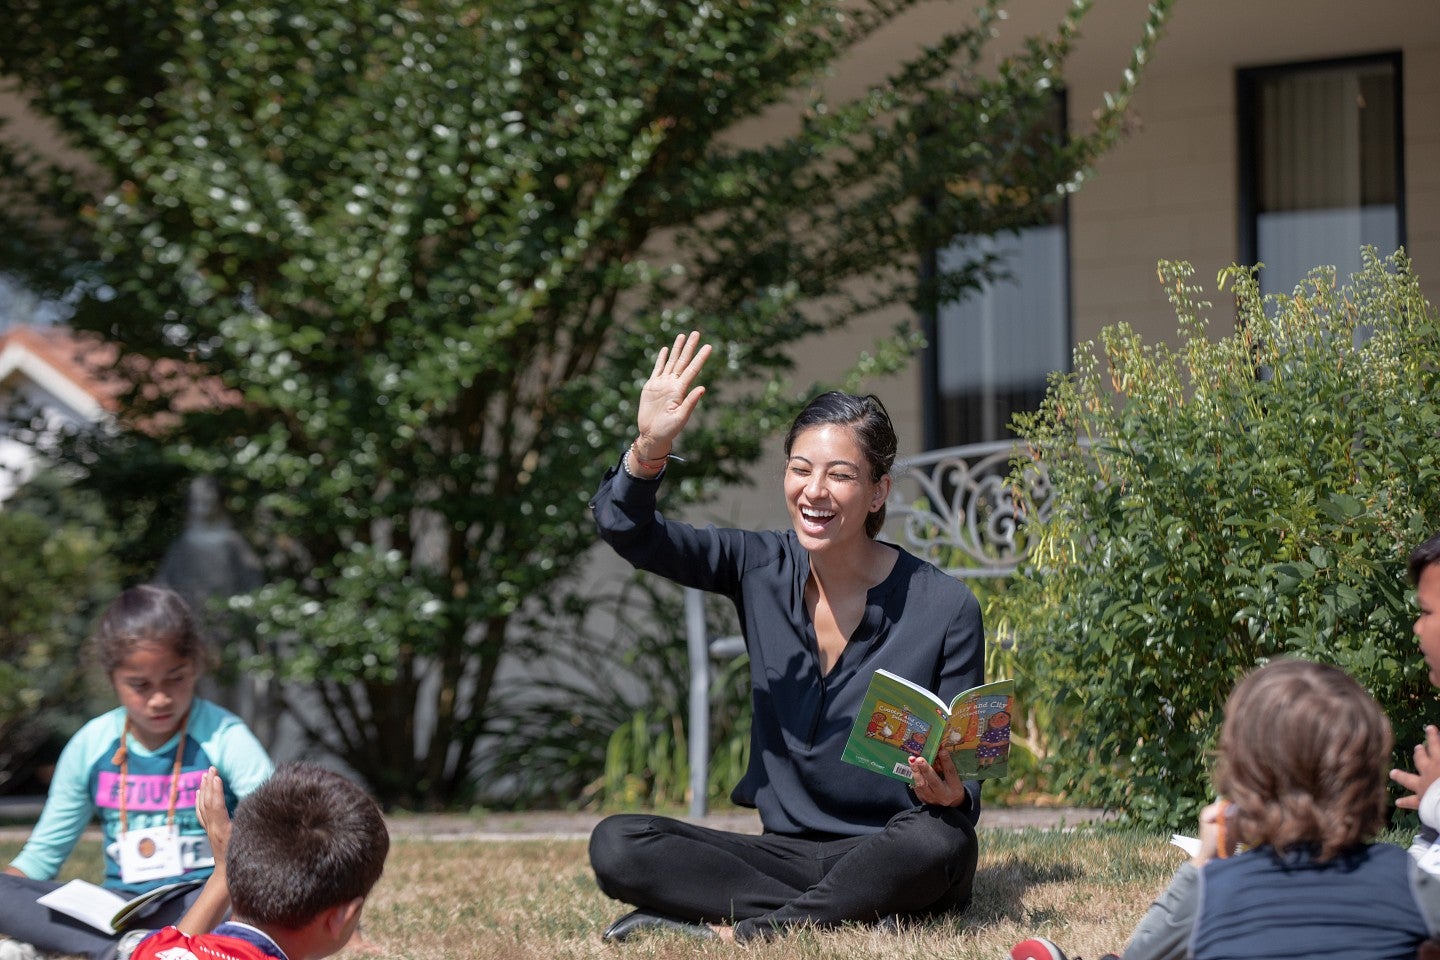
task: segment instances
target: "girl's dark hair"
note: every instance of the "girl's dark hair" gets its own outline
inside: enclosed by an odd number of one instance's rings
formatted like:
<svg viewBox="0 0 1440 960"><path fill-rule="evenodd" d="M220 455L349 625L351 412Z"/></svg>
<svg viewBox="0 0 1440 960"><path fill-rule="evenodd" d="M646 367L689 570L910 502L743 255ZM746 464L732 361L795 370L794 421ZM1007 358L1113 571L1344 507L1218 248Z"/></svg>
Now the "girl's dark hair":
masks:
<svg viewBox="0 0 1440 960"><path fill-rule="evenodd" d="M811 400L795 418L784 440L784 452L787 460L798 435L813 427L831 424L849 427L871 470L871 483L877 483L890 472L897 452L898 443L892 422L883 404L875 395L858 396L832 390ZM883 502L880 508L866 516L865 531L873 540L884 525L886 510Z"/></svg>
<svg viewBox="0 0 1440 960"><path fill-rule="evenodd" d="M207 664L207 651L188 606L178 594L169 589L151 585L142 585L125 589L102 614L92 637L93 655L106 676L110 677L138 644L155 643L168 647L178 657L189 660L201 668Z"/></svg>
<svg viewBox="0 0 1440 960"><path fill-rule="evenodd" d="M1322 861L1375 836L1385 826L1387 813L1387 777L1393 734L1383 710L1361 685L1337 667L1296 659L1277 660L1255 671L1239 683L1226 702L1215 781L1216 793L1235 804L1234 837L1251 846L1269 845L1281 852L1296 846L1316 848Z"/></svg>

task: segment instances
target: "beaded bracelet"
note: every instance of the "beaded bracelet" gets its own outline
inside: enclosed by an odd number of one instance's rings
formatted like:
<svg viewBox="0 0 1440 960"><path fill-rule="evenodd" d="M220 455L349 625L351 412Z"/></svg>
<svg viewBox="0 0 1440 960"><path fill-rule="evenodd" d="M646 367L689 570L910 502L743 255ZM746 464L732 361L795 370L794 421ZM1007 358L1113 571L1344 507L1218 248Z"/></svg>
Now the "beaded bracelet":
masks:
<svg viewBox="0 0 1440 960"><path fill-rule="evenodd" d="M647 468L653 464L660 464L663 466L670 457L669 453L659 458L645 458L639 455L637 447L638 439L632 442L629 452L640 465Z"/></svg>
<svg viewBox="0 0 1440 960"><path fill-rule="evenodd" d="M621 466L625 473L635 479L653 480L658 478L663 473L666 462L672 460L684 463L684 459L671 453L661 458L654 458L648 459L640 457L635 447L635 441L627 451L627 456L622 456ZM647 465L659 463L662 469L652 477L639 477L629 469L629 460L632 455L643 468Z"/></svg>

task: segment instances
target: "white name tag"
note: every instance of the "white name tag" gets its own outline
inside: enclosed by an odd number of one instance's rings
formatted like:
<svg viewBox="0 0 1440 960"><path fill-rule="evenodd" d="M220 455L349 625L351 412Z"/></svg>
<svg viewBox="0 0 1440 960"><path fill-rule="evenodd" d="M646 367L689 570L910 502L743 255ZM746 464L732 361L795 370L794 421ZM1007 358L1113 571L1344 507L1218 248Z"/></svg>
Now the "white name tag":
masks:
<svg viewBox="0 0 1440 960"><path fill-rule="evenodd" d="M161 826L128 831L119 838L119 860L122 881L128 884L178 876L183 872L178 831L175 826Z"/></svg>

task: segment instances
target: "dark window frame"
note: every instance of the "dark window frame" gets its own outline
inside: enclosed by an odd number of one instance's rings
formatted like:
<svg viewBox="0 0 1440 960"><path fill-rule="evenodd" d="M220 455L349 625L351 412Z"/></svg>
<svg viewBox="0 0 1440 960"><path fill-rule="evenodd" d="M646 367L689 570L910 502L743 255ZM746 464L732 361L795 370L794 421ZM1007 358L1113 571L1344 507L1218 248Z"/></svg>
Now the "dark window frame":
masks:
<svg viewBox="0 0 1440 960"><path fill-rule="evenodd" d="M1256 154L1259 141L1259 115L1257 90L1262 82L1269 79L1317 70L1387 64L1391 67L1394 79L1395 176L1398 244L1405 247L1407 240L1404 132L1403 57L1399 49L1376 53L1271 64L1236 69L1237 156L1239 197L1238 210L1238 263L1254 264L1258 258L1258 189L1259 164Z"/></svg>
<svg viewBox="0 0 1440 960"><path fill-rule="evenodd" d="M921 327L926 343L920 359L920 383L923 439L925 450L935 449L941 445L939 406L939 352L937 348L941 305L920 312ZM1066 307L1063 322L1065 340L1074 346L1074 316L1072 274L1072 241L1069 193L1059 203L1057 222L1064 230L1064 255L1059 287L1063 292ZM1068 137L1069 132L1069 96L1066 88L1058 86L1055 90L1058 109L1059 130ZM920 261L920 276L923 284L937 274L940 250L932 248L925 251ZM1068 372L1074 359L1067 352L1064 372Z"/></svg>

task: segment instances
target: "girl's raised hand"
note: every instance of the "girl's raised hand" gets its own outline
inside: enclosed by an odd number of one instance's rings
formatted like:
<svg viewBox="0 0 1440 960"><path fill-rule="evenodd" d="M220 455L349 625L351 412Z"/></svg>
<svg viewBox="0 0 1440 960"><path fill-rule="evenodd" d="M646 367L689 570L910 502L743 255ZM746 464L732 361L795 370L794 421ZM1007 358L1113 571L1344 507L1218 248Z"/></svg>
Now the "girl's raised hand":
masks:
<svg viewBox="0 0 1440 960"><path fill-rule="evenodd" d="M705 391L705 386L693 386L712 349L709 344L701 345L699 332L692 331L689 335L678 335L672 347L661 347L650 377L642 390L637 415L638 434L633 453L644 461L662 461L670 452L675 440L693 413Z"/></svg>

